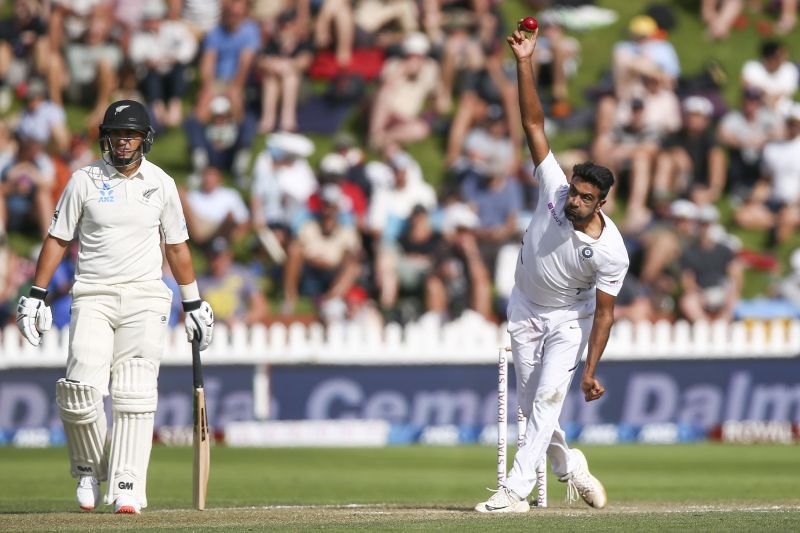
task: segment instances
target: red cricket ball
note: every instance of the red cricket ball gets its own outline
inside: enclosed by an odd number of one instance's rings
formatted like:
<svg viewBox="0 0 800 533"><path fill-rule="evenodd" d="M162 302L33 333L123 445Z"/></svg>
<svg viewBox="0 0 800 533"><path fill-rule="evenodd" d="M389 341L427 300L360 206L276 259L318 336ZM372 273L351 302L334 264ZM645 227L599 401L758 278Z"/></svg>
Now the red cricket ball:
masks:
<svg viewBox="0 0 800 533"><path fill-rule="evenodd" d="M522 20L519 29L522 31L531 32L535 31L538 27L538 22L536 18L532 17L527 17Z"/></svg>

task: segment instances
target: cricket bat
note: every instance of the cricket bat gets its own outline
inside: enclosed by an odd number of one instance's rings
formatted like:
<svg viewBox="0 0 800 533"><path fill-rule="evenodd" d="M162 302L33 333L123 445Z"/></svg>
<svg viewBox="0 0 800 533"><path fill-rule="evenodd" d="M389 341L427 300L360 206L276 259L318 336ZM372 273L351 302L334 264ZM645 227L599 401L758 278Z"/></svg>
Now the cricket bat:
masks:
<svg viewBox="0 0 800 533"><path fill-rule="evenodd" d="M210 446L205 396L199 345L199 340L193 339L192 345L193 391L193 449L194 453L193 470L193 505L196 510L205 510L210 463Z"/></svg>

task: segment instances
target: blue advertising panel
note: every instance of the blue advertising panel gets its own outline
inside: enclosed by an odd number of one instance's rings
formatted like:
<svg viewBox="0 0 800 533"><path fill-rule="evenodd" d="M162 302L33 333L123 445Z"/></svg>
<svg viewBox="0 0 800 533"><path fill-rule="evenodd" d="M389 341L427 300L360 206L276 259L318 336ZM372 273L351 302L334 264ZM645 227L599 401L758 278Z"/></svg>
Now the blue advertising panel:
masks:
<svg viewBox="0 0 800 533"><path fill-rule="evenodd" d="M670 422L708 429L728 420L788 421L800 423L800 359L621 362L602 362L598 376L608 391L600 401L584 403L576 378L573 382L562 413L562 423L643 425ZM424 366L369 367L359 366L304 366L271 368L271 418L286 420L307 419L383 419L395 424L481 426L495 422L497 369L492 365ZM29 427L60 427L53 386L63 372L57 369L27 369L0 372L0 431ZM248 366L207 366L205 372L209 420L216 427L224 427L228 422L253 418L253 368ZM159 404L155 426L188 426L191 422L191 375L187 367L163 367L159 379ZM510 404L514 402L512 378Z"/></svg>

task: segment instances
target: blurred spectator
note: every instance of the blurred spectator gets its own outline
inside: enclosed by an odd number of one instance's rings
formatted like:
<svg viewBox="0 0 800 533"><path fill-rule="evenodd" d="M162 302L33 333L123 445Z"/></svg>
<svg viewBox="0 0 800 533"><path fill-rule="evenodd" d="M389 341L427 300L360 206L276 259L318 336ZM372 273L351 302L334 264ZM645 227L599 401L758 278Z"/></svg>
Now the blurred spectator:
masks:
<svg viewBox="0 0 800 533"><path fill-rule="evenodd" d="M494 138L493 147L485 146L483 151L488 151L502 143L511 145L508 160L508 172L516 172L519 166L519 147L522 142L522 133L518 109L516 84L513 79L514 73L507 71L504 67L505 48L497 46L487 57L481 68L468 71L465 75L460 86L462 90L456 111L451 124L448 139L446 159L448 165L453 165L468 141L467 136L473 127L488 129ZM502 120L505 124L496 124ZM486 123L493 123L490 128Z"/></svg>
<svg viewBox="0 0 800 533"><path fill-rule="evenodd" d="M491 319L491 285L489 272L481 257L477 239L474 231L478 223L477 215L464 203L451 203L444 209L442 227L442 232L450 248L438 257L433 270L426 282L426 306L429 312L436 314L443 320L457 318L465 309L472 309L487 319Z"/></svg>
<svg viewBox="0 0 800 533"><path fill-rule="evenodd" d="M128 52L131 60L139 69L143 70L142 90L157 124L169 128L178 126L182 121L182 100L187 91L186 74L186 67L195 57L198 45L197 40L187 24L179 20L167 19L167 10L162 0L147 0L143 9L143 23L141 29L132 36Z"/></svg>
<svg viewBox="0 0 800 533"><path fill-rule="evenodd" d="M728 187L738 201L746 199L752 191L760 177L763 146L768 142L779 139L783 133L783 120L763 103L763 92L756 88L746 88L742 93L741 109L731 110L720 121L717 134L720 144L727 149L728 157Z"/></svg>
<svg viewBox="0 0 800 533"><path fill-rule="evenodd" d="M229 242L223 237L215 237L211 243L209 261L209 269L207 273L198 277L197 282L204 297L214 308L215 319L228 325L264 323L269 313L268 303L256 277L249 269L235 261Z"/></svg>
<svg viewBox="0 0 800 533"><path fill-rule="evenodd" d="M313 58L313 48L310 41L302 35L297 14L293 9L282 13L278 18L278 29L269 36L258 64L262 77L262 115L258 130L263 133L270 132L278 125L278 115L280 115L280 128L285 131L297 131L297 102L303 74L309 67ZM280 104L280 114L278 109Z"/></svg>
<svg viewBox="0 0 800 533"><path fill-rule="evenodd" d="M231 171L239 184L243 185L250 158L250 148L256 135L257 120L254 114L248 110L238 116L234 111L231 100L226 96L217 94L209 103L208 108L209 119L204 123L200 117L207 114L189 115L184 124L190 150L192 163L195 172L199 172L209 165L217 167L226 171Z"/></svg>
<svg viewBox="0 0 800 533"><path fill-rule="evenodd" d="M386 241L395 241L403 229L403 223L410 215L415 206L419 205L431 210L436 204L436 196L432 187L424 181L419 164L405 152L398 152L387 158L386 164L381 166L388 171L389 186L376 189L370 202L367 223L368 230L374 234L376 238ZM381 168L374 164L372 168Z"/></svg>
<svg viewBox="0 0 800 533"><path fill-rule="evenodd" d="M372 184L366 174L366 156L363 149L358 145L354 137L347 133L339 133L334 138L334 151L339 154L345 157L348 164L347 179L361 189L368 200L372 197Z"/></svg>
<svg viewBox="0 0 800 533"><path fill-rule="evenodd" d="M597 136L592 147L592 156L597 163L607 167L618 177L623 170L629 170L629 200L626 226L639 227L650 218L646 208L646 202L651 179L653 160L659 149L660 133L645 121L644 102L638 98L631 101L631 113L627 122L618 124L608 131ZM617 187L613 187L608 195L604 211L609 214L614 212Z"/></svg>
<svg viewBox="0 0 800 533"><path fill-rule="evenodd" d="M86 105L93 105L93 110L87 124L99 124L112 91L118 82L117 71L123 60L123 52L111 33L114 28L112 11L113 5L110 0L98 0L91 2L80 0L54 0L49 25L49 32L51 48L48 84L50 88L50 99L57 104L62 105L62 90L66 89L70 100Z"/></svg>
<svg viewBox="0 0 800 533"><path fill-rule="evenodd" d="M418 141L426 137L431 132L429 122L423 115L426 103L430 98L441 94L438 63L427 55L430 49L428 38L423 33L413 33L404 40L402 47L403 57L388 60L384 66L381 81L370 116L369 137L371 145L377 149L398 143L402 144Z"/></svg>
<svg viewBox="0 0 800 533"><path fill-rule="evenodd" d="M719 146L712 123L713 105L707 98L700 96L691 96L682 102L686 118L683 130L666 138L661 151L657 158L653 184L654 194L661 196L689 196L698 206L716 202L725 188L727 165L724 150Z"/></svg>
<svg viewBox="0 0 800 533"><path fill-rule="evenodd" d="M282 311L286 314L293 313L299 294L313 297L322 318L325 322L341 318L346 311L345 297L354 286L361 270L360 264L361 248L359 237L354 227L341 225L338 220L338 206L341 201L341 191L338 186L330 184L323 187L321 191L321 208L318 216L308 221L300 228L296 239L291 242L288 248L288 256L284 272L284 284L285 298Z"/></svg>
<svg viewBox="0 0 800 533"><path fill-rule="evenodd" d="M442 249L447 246L441 235L433 227L430 215L426 208L421 205L416 205L404 225L403 230L395 245L384 247L379 271L377 273L380 290L379 303L382 310L391 311L397 303L398 296L402 294L419 296L424 293L425 310L444 307L442 303L432 302L431 299L441 299L444 293L439 286L442 281L438 278L432 278L431 274L436 263L447 250ZM436 284L436 287L429 288L429 284ZM411 317L401 317L406 319Z"/></svg>
<svg viewBox="0 0 800 533"><path fill-rule="evenodd" d="M38 78L31 78L25 87L24 98L25 105L16 130L22 135L35 140L44 146L52 146L54 153L61 155L67 151L69 144L69 133L66 122L66 116L63 107L48 100L45 82Z"/></svg>
<svg viewBox="0 0 800 533"><path fill-rule="evenodd" d="M346 218L357 226L360 230L364 229L368 204L367 199L362 189L348 178L349 163L344 155L334 152L326 155L321 159L319 167L319 183L322 188L327 184L336 184L340 189L342 194L341 203L339 207L340 219ZM317 213L321 208L322 202L319 189L309 197L308 207L312 213Z"/></svg>
<svg viewBox="0 0 800 533"><path fill-rule="evenodd" d="M486 60L480 36L477 32L478 22L473 12L459 10L447 14L444 26L444 40L441 44L441 83L440 112L449 112L456 82L462 72L468 75L476 73L483 69Z"/></svg>
<svg viewBox="0 0 800 533"><path fill-rule="evenodd" d="M385 48L389 44L384 40L377 39L378 33L387 28L396 28L402 36L418 31L419 27L420 16L418 3L413 0L359 0L355 2L354 15L354 22L358 33L368 35L367 40Z"/></svg>
<svg viewBox="0 0 800 533"><path fill-rule="evenodd" d="M306 158L314 152L314 146L311 140L302 135L290 133L274 133L267 139L266 148L257 156L253 170L253 180L250 199L251 204L252 224L257 231L263 228L270 228L283 246L287 246L289 234L297 217L304 210L309 198L318 186L314 173Z"/></svg>
<svg viewBox="0 0 800 533"><path fill-rule="evenodd" d="M221 23L208 32L203 41L199 67L200 86L194 112L199 121L204 123L210 119L210 103L216 95L225 95L231 104L231 111L236 120L241 120L245 106L245 85L256 55L261 45L259 25L248 17L248 0L221 0Z"/></svg>
<svg viewBox="0 0 800 533"><path fill-rule="evenodd" d="M640 86L641 80L643 75L658 79L661 85L666 88L674 88L680 72L680 63L676 52L671 43L659 37L659 29L655 19L645 15L639 15L632 18L628 28L632 40L620 42L614 45L612 66L613 72L615 93L618 98L634 97L636 88Z"/></svg>
<svg viewBox="0 0 800 533"><path fill-rule="evenodd" d="M701 13L702 19L707 28L707 36L715 40L723 40L728 37L730 31L734 24L741 15L744 5L744 0L702 0L701 5Z"/></svg>
<svg viewBox="0 0 800 533"><path fill-rule="evenodd" d="M736 211L735 220L741 227L749 229L771 230L771 244L781 243L786 241L800 224L800 103L796 103L790 108L786 121L787 139L769 142L764 146L762 168L762 180L757 183L748 199Z"/></svg>
<svg viewBox="0 0 800 533"><path fill-rule="evenodd" d="M563 118L571 112L568 100L568 81L577 71L580 54L580 43L574 38L566 35L557 17L553 16L539 16L539 34L534 55L534 67L538 85L544 87L550 87L552 102L550 109L550 115L554 118Z"/></svg>
<svg viewBox="0 0 800 533"><path fill-rule="evenodd" d="M19 285L19 281L18 265L19 259L12 249L8 246L8 238L2 221L0 219L0 328L9 323L10 319L14 314L16 307Z"/></svg>
<svg viewBox="0 0 800 533"><path fill-rule="evenodd" d="M795 26L797 21L798 1L796 0L779 0L780 6L780 17L775 27L775 32L779 35L786 35L790 33Z"/></svg>
<svg viewBox="0 0 800 533"><path fill-rule="evenodd" d="M683 315L690 321L732 320L734 307L741 294L743 279L743 270L741 264L736 260L732 250L715 239L711 230L719 215L713 205L704 205L698 213L699 231L696 241L684 250L680 260L682 271L681 279L682 289L680 300L680 308Z"/></svg>
<svg viewBox="0 0 800 533"><path fill-rule="evenodd" d="M649 289L656 316L669 317L674 316L676 305L672 295L676 292L680 276L678 261L682 253L696 237L697 229L698 208L691 200L679 199L670 203L664 216L657 218L641 235L638 243L641 247L641 265L638 277L639 281ZM656 209L656 215L661 214Z"/></svg>
<svg viewBox="0 0 800 533"><path fill-rule="evenodd" d="M46 75L48 66L47 24L44 15L44 9L38 0L16 0L13 4L13 12L10 16L0 19L0 113L6 113L11 106L13 89L34 75Z"/></svg>
<svg viewBox="0 0 800 533"><path fill-rule="evenodd" d="M795 249L791 254L789 258L789 263L790 271L784 278L780 280L778 287L778 294L793 304L798 309L800 309L800 249Z"/></svg>
<svg viewBox="0 0 800 533"><path fill-rule="evenodd" d="M495 8L496 3L479 0L458 1L442 0L423 0L422 4L423 12L423 23L425 31L437 46L441 45L446 39L446 33L448 29L461 26L460 21L467 17L475 21L474 33L478 35L483 46L488 47L494 40L498 32L498 20Z"/></svg>
<svg viewBox="0 0 800 533"><path fill-rule="evenodd" d="M67 162L71 171L70 173L89 164L98 158L93 150L85 133L74 133L70 139L69 151L67 155Z"/></svg>
<svg viewBox="0 0 800 533"><path fill-rule="evenodd" d="M37 228L43 238L47 233L53 213L54 207L51 191L54 183L55 169L51 160L44 151L42 145L33 138L17 135L18 150L16 155L0 173L0 195L4 200L7 218L2 222L9 231L27 231L31 226Z"/></svg>
<svg viewBox="0 0 800 533"><path fill-rule="evenodd" d="M523 192L520 183L508 174L502 159L495 156L490 159L483 172L469 174L464 180L461 187L461 198L477 213L479 222L473 231L477 239L481 255L491 274L495 272L495 266L499 249L505 244L518 237L518 214L523 207L522 202Z"/></svg>
<svg viewBox="0 0 800 533"><path fill-rule="evenodd" d="M169 4L170 19L175 19L176 13L180 12L180 18L187 23L189 27L196 39L201 40L205 35L219 24L221 11L221 5L223 0L168 0Z"/></svg>
<svg viewBox="0 0 800 533"><path fill-rule="evenodd" d="M336 59L338 64L343 67L347 67L351 62L355 38L355 29L351 0L298 0L299 5L312 3L319 6L314 23L314 32L315 44L318 49L326 49L333 46ZM301 23L305 28L306 22L301 19ZM310 10L305 8L306 13Z"/></svg>
<svg viewBox="0 0 800 533"><path fill-rule="evenodd" d="M768 41L761 44L760 59L747 61L742 67L741 80L744 88L754 88L760 90L764 93L767 105L778 113L785 114L791 105L792 97L798 89L798 80L800 76L797 65L790 60L788 52L784 45L775 41Z"/></svg>
<svg viewBox="0 0 800 533"><path fill-rule="evenodd" d="M635 275L629 271L626 274L622 287L615 301L614 314L614 320L627 320L632 322L645 321L652 321L654 317L654 311L649 289L637 279Z"/></svg>
<svg viewBox="0 0 800 533"><path fill-rule="evenodd" d="M507 118L502 109L499 105L493 104L485 107L485 115L466 135L465 139L457 141L459 146L450 145L458 155L453 161L449 173L455 183L448 186L458 188L466 175L477 172L481 172L491 160L504 163L502 170L506 173L511 174L515 172L519 158L519 145L514 143L510 137L507 122ZM453 133L455 127L451 127L450 142L455 141Z"/></svg>
<svg viewBox="0 0 800 533"><path fill-rule="evenodd" d="M239 192L233 188L223 186L223 177L221 172L217 167L210 166L202 171L202 179L200 188L186 193L186 202L183 202L188 229L193 241L198 244L210 243L214 238L220 236L230 241L236 242L245 235L249 228L249 212Z"/></svg>

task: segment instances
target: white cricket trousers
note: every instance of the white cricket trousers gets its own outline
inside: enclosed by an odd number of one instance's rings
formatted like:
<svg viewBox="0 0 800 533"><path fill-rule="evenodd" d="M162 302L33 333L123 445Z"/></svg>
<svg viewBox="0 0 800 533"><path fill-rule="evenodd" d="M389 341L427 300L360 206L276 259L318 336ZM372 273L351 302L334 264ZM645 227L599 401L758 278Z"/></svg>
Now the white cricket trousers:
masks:
<svg viewBox="0 0 800 533"><path fill-rule="evenodd" d="M92 284L77 282L73 285L70 328L69 350L65 378L93 386L105 396L109 394L109 383L111 372L128 359L139 357L150 360L158 370L167 338L172 291L160 280L113 285Z"/></svg>
<svg viewBox="0 0 800 533"><path fill-rule="evenodd" d="M578 302L570 307L563 308L543 307L534 303L515 287L512 291L508 305L508 323L515 369L518 402L527 420L524 442L515 455L512 468L508 476L506 486L519 496L526 497L532 492L536 482L536 466L547 455L551 462L552 471L559 477L569 473L575 465L558 419L573 376L587 344L592 325L595 305L594 299Z"/></svg>

